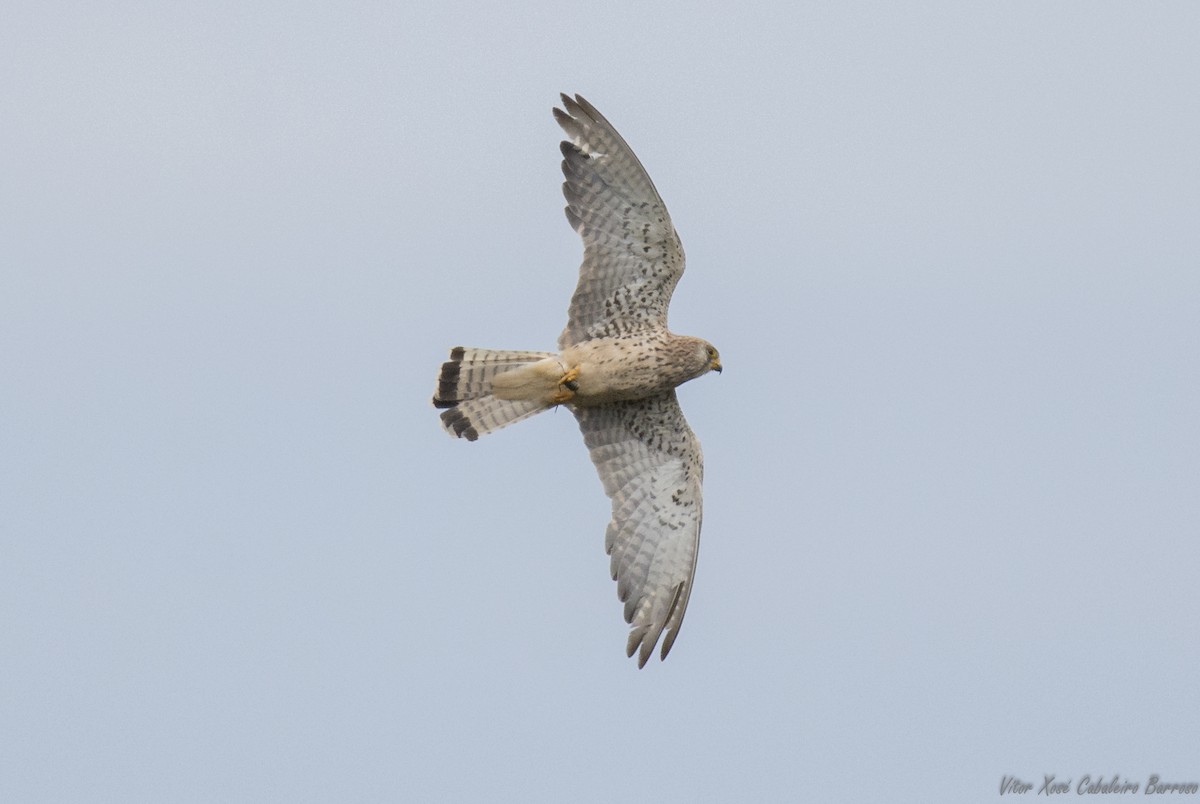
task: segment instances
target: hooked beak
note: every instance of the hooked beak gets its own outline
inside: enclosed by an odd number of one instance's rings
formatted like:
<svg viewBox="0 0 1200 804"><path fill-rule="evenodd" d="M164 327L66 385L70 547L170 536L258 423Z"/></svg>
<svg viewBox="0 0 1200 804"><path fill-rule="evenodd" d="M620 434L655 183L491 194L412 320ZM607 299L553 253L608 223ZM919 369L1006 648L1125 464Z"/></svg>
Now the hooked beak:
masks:
<svg viewBox="0 0 1200 804"><path fill-rule="evenodd" d="M722 365L719 358L715 358L710 361L710 369L718 373L722 373Z"/></svg>

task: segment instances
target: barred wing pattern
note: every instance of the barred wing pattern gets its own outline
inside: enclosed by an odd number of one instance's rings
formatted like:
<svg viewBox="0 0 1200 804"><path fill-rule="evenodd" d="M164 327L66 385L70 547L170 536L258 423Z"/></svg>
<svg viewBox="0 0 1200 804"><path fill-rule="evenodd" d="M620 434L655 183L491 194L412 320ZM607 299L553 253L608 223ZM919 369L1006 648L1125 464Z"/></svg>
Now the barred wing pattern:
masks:
<svg viewBox="0 0 1200 804"><path fill-rule="evenodd" d="M583 240L584 254L578 283L569 308L567 325L559 339L559 349L598 337L626 335L644 329L666 329L669 297L686 267L681 243L662 200L641 163L610 123L584 97L561 95L565 110L553 109L557 121L571 140L561 143L567 218Z"/></svg>
<svg viewBox="0 0 1200 804"><path fill-rule="evenodd" d="M677 636L691 592L701 527L703 462L700 445L683 416L674 391L640 400L573 409L607 495L611 498L613 516L606 533L606 550L611 556L611 571L618 585L618 598L625 603L624 617L632 626L627 645L627 655L638 653L639 668L645 665L664 630L661 657L665 658Z"/></svg>
<svg viewBox="0 0 1200 804"><path fill-rule="evenodd" d="M561 144L566 216L583 241L584 256L557 354L456 347L442 366L433 400L447 432L468 441L544 410L565 405L574 413L613 510L604 541L629 630L627 653L643 668L659 644L664 659L675 642L691 594L701 528L703 460L700 447L678 404L674 386L721 367L716 349L701 339L674 335L667 330L668 304L686 264L683 249L662 199L634 153L607 120L581 96L564 96L554 116L569 139Z"/></svg>

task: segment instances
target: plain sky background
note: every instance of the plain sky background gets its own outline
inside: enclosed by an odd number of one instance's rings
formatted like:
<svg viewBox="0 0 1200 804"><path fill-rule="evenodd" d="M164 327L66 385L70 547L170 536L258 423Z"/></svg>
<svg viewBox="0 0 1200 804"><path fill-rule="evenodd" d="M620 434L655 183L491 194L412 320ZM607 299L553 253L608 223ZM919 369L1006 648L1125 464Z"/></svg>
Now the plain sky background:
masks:
<svg viewBox="0 0 1200 804"><path fill-rule="evenodd" d="M7 3L0 27L0 799L7 802L420 801L996 801L1002 776L1200 781L1200 6L1193 3L344 3ZM551 412L471 444L446 437L429 402L437 368L452 345L549 349L563 326L581 250L562 213L557 128L549 112L560 91L584 93L632 144L667 202L690 258L672 307L672 328L714 341L727 369L682 388L683 406L706 451L705 526L695 593L671 658L636 670L602 545L609 508L571 415Z"/></svg>

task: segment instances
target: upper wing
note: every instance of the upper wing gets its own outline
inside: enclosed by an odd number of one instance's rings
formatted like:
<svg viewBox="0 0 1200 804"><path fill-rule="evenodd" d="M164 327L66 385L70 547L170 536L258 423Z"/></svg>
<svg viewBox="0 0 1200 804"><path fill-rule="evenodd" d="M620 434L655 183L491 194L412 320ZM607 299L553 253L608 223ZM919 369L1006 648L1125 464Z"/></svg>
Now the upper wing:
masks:
<svg viewBox="0 0 1200 804"><path fill-rule="evenodd" d="M618 598L625 603L624 616L632 626L627 645L628 656L638 651L639 668L645 664L665 629L661 653L664 660L677 635L691 591L701 526L703 461L700 445L683 416L674 391L649 398L594 407L573 407L593 461L612 504L613 516L606 533L606 550L611 556L611 572L618 585Z"/></svg>
<svg viewBox="0 0 1200 804"><path fill-rule="evenodd" d="M567 218L585 243L579 281L568 311L568 323L559 340L559 349L596 337L617 335L648 327L666 328L669 299L684 269L684 251L663 202L637 157L608 121L579 94L572 99L565 94L561 97L566 111L554 108L554 117L571 140L561 143Z"/></svg>

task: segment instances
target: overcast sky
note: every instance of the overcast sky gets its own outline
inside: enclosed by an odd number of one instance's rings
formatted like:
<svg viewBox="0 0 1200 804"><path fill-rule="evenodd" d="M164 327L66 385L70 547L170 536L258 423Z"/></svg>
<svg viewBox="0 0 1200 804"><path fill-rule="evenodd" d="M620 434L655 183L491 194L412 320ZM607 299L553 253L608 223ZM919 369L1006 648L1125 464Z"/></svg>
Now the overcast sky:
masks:
<svg viewBox="0 0 1200 804"><path fill-rule="evenodd" d="M412 801L996 801L1005 775L1028 782L1097 780L1200 782L1200 46L1200 7L1193 3L949 3L607 4L301 3L7 3L0 39L0 800L17 802ZM562 212L557 128L549 112L561 91L583 93L628 139L665 197L690 259L672 306L672 328L716 343L727 369L684 386L679 396L706 453L705 524L694 594L671 658L636 669L602 543L609 507L571 415L553 411L470 444L446 437L429 402L438 366L453 345L551 349L563 324L582 251Z"/></svg>

